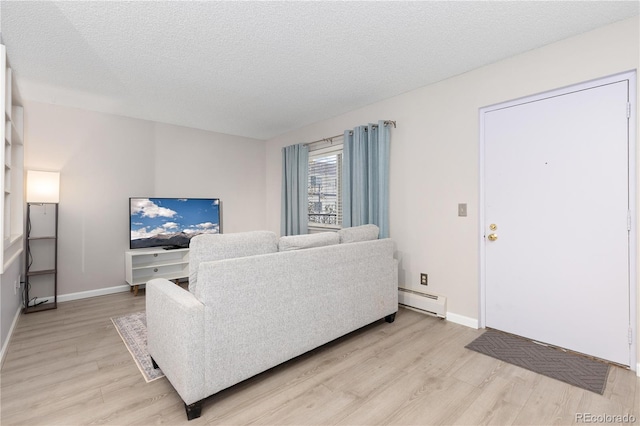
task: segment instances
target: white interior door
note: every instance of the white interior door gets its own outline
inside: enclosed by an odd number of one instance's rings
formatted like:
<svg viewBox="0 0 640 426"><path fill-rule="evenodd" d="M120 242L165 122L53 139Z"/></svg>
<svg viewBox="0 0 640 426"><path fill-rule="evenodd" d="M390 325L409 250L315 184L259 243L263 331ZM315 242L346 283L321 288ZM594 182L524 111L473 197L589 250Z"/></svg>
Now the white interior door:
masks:
<svg viewBox="0 0 640 426"><path fill-rule="evenodd" d="M627 114L629 81L617 82L531 100L482 112L484 147L484 206L485 236L493 235L498 239L485 238L484 293L486 326L630 366L630 344L628 335L630 327L629 204L629 126Z"/></svg>

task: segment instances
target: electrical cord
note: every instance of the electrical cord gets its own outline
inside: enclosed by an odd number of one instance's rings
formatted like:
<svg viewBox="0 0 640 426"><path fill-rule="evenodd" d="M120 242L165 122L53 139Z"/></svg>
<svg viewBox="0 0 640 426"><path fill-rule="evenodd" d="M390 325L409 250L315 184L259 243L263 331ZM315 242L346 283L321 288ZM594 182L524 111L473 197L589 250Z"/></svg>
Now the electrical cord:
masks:
<svg viewBox="0 0 640 426"><path fill-rule="evenodd" d="M26 258L27 266L26 264L25 282L25 286L23 294L23 301L25 308L30 306L31 302L35 300L35 297L30 300L27 298L31 287L29 280L28 274L31 267L33 263L33 258L31 252L31 248L29 243L27 240L27 249ZM27 234L26 235L28 241L31 233L32 224L31 226L31 219L28 214L26 226L27 230Z"/></svg>
<svg viewBox="0 0 640 426"><path fill-rule="evenodd" d="M27 261L25 281L25 292L23 296L23 303L25 303L25 297L28 293L31 288L31 285L28 278L28 273L33 263L33 256L32 256L30 244L27 244ZM48 302L48 299L43 300L38 302L36 296L26 301L25 307L30 307L37 306L44 303ZM32 227L30 216L27 221L27 239L30 236Z"/></svg>

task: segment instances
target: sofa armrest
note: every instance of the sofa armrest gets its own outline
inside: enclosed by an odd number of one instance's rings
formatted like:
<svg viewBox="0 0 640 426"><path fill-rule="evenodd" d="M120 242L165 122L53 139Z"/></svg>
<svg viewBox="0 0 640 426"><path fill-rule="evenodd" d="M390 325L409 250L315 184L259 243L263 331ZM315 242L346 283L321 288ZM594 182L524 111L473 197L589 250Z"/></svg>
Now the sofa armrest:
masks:
<svg viewBox="0 0 640 426"><path fill-rule="evenodd" d="M186 404L191 404L204 398L204 347L205 343L204 330L204 306L194 295L175 284L165 279L155 279L148 282L146 286L146 316L148 333L147 338L147 345L150 356L154 359L171 383Z"/></svg>

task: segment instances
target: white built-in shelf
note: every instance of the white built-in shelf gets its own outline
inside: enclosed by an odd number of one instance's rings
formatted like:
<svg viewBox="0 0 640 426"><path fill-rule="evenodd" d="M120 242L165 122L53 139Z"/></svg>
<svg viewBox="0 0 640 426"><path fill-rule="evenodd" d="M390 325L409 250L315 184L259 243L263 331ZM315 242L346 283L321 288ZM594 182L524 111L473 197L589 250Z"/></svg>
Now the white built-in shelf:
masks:
<svg viewBox="0 0 640 426"><path fill-rule="evenodd" d="M0 253L0 274L4 272L11 263L18 259L23 250L23 225L24 207L23 186L24 182L23 111L12 71L7 58L5 46L0 44L0 106L4 112L5 123L0 128L0 140L4 140L4 149L0 151L1 161L4 166L3 173L0 173L0 186L3 190L3 195L0 199L0 213L2 225L0 229L0 240L4 243Z"/></svg>

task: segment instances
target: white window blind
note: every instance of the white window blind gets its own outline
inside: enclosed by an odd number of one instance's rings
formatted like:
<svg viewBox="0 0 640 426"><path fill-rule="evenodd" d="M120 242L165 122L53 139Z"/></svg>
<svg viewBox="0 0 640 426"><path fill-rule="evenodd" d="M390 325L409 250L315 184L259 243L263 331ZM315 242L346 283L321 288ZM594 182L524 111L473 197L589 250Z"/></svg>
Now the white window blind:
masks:
<svg viewBox="0 0 640 426"><path fill-rule="evenodd" d="M342 165L342 145L341 145L310 152L309 161L308 204L309 228L331 228L336 229L341 227L342 217L341 185Z"/></svg>

